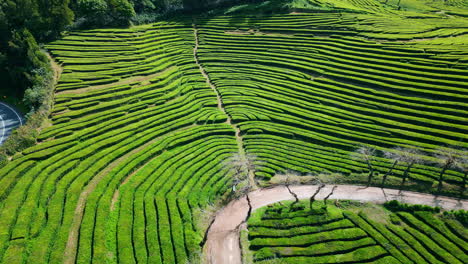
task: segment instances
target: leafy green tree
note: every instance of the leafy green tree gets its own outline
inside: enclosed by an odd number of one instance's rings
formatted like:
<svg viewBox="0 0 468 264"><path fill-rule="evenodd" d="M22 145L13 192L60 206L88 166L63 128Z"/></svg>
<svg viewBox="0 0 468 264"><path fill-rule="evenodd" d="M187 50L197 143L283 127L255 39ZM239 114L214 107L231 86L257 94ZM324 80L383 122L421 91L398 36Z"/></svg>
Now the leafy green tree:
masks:
<svg viewBox="0 0 468 264"><path fill-rule="evenodd" d="M107 2L104 0L78 0L78 13L82 15L87 15L87 16L104 14L107 11L108 7Z"/></svg>
<svg viewBox="0 0 468 264"><path fill-rule="evenodd" d="M78 16L85 19L85 23L93 25L105 25L109 21L108 10L108 3L104 0L78 0L76 10Z"/></svg>
<svg viewBox="0 0 468 264"><path fill-rule="evenodd" d="M183 0L183 7L184 9L192 11L193 10L200 10L204 8L208 5L208 1L204 0Z"/></svg>
<svg viewBox="0 0 468 264"><path fill-rule="evenodd" d="M42 68L36 69L32 71L34 78L33 82L33 86L27 89L26 89L23 100L25 103L27 105L33 109L36 109L46 102L47 97L49 93L52 93L53 79L50 69L44 67Z"/></svg>
<svg viewBox="0 0 468 264"><path fill-rule="evenodd" d="M35 69L44 68L48 69L50 68L47 57L42 53L34 37L27 29L23 28L23 29L13 31L11 39L8 43L7 55L8 57L7 70L13 85L20 87L27 87L32 86L36 78L34 71ZM19 93L23 93L20 89Z"/></svg>
<svg viewBox="0 0 468 264"><path fill-rule="evenodd" d="M39 5L37 0L8 0L3 3L2 9L7 19L8 32L15 30L25 28L27 29L35 35L38 34L42 24L41 20L41 16L39 10Z"/></svg>
<svg viewBox="0 0 468 264"><path fill-rule="evenodd" d="M42 69L49 70L50 68L47 57L41 51L35 39L44 40L57 36L65 27L73 21L73 12L68 6L70 0L7 0L0 3L0 82L8 89L7 93L18 97L22 97L25 90L34 86L36 91L43 80L42 75L38 74L37 70Z"/></svg>
<svg viewBox="0 0 468 264"><path fill-rule="evenodd" d="M153 11L162 7L164 3L164 1L146 0L131 0L132 5L134 6L134 10L139 13L140 12L149 12Z"/></svg>
<svg viewBox="0 0 468 264"><path fill-rule="evenodd" d="M3 10L2 5L0 5L0 38L0 42L4 40L7 36L8 28L8 23L7 18Z"/></svg>
<svg viewBox="0 0 468 264"><path fill-rule="evenodd" d="M122 26L126 26L130 24L130 20L134 15L135 17L135 12L132 5L126 0L109 0L108 4L111 9L111 15L116 24L117 25Z"/></svg>
<svg viewBox="0 0 468 264"><path fill-rule="evenodd" d="M41 0L40 8L41 6L41 17L43 18L44 28L45 32L49 34L53 37L58 36L60 32L64 30L66 26L72 23L74 19L74 15L73 11L69 8L70 0Z"/></svg>

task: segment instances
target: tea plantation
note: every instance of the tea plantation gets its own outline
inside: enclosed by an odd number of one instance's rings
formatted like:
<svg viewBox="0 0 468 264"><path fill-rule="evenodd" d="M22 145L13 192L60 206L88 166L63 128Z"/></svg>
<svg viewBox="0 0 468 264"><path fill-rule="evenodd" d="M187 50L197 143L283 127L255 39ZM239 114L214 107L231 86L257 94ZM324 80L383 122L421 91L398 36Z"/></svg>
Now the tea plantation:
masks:
<svg viewBox="0 0 468 264"><path fill-rule="evenodd" d="M408 163L399 162L388 177L387 186L399 187L404 175L410 176L403 188L436 193L441 168L436 166L434 155L440 147L462 155L460 148L468 148L468 10L466 0L431 1L403 0L399 9L395 1L359 0L313 1L304 7L291 7L292 12L265 15L245 14L231 10L223 15L183 17L131 28L73 31L45 46L63 69L55 91L55 103L49 124L41 130L38 144L15 155L0 172L0 263L183 263L200 251L207 226L198 224L200 210L231 194L236 172L225 163L237 152L242 158L255 157L253 175L258 186L267 186L274 175L292 171L298 175L314 175L320 173L338 173L340 182L366 183L368 168L365 160L350 157L361 146L375 147L373 185L378 185L395 162L381 154L399 147L419 150L421 161L408 170ZM381 263L403 262L466 263L466 234L455 232L432 215L398 213L393 217L405 224L391 226L375 223L364 216L332 208L326 218L303 218L316 223L306 228L296 227L295 215L286 215L288 226L271 234L279 238L261 238L275 219L265 221L264 227L250 233L252 246L259 262L280 252L292 258L316 258L324 261L338 253L343 261L377 260ZM466 171L450 165L443 175L440 193L465 197ZM308 248L282 250L295 243L307 243ZM320 241L332 241L333 246L323 247ZM344 240L329 239L333 234ZM275 244L275 249L262 249ZM321 230L316 227L325 220ZM336 252L336 247L348 248Z"/></svg>
<svg viewBox="0 0 468 264"><path fill-rule="evenodd" d="M323 202L316 202L311 210L307 201L297 203L287 202L283 204L275 204L256 210L248 221L248 238L245 247L250 249L245 255L256 263L467 263L468 242L466 230L460 222L450 214L441 215L434 212L428 206L409 211L398 209L390 211L381 206L361 204L348 201L337 201L330 203L325 207Z"/></svg>

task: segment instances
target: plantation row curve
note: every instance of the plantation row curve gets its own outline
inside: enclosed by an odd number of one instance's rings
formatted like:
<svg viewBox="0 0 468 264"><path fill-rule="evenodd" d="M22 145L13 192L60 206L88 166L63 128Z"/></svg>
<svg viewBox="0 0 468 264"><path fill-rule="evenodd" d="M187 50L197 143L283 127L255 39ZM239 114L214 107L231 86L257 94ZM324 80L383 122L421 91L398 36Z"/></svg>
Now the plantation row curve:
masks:
<svg viewBox="0 0 468 264"><path fill-rule="evenodd" d="M468 246L465 227L454 218L437 216L430 208L413 207L411 212L396 208L390 211L378 206L363 205L337 200L335 201L317 202L311 210L307 201L302 201L295 203L275 204L257 211L251 216L248 222L248 230L249 248L252 252L254 263L289 263L341 263L345 262L372 263L464 263L468 261L466 253Z"/></svg>
<svg viewBox="0 0 468 264"><path fill-rule="evenodd" d="M38 144L14 156L12 161L0 171L0 260L6 263L112 262L137 263L183 263L200 250L206 228L197 223L199 209L228 196L232 190L234 171L224 163L236 153L255 156L255 181L266 186L275 174L293 171L303 175L330 172L341 173L344 181L365 182L367 167L365 161L350 159L350 154L360 145L373 146L381 152L399 146L423 150L428 161L435 160L431 155L441 145L449 149L467 146L468 119L467 50L459 41L466 36L466 28L455 27L464 19L456 16L441 28L431 28L432 18L374 16L358 13L321 13L273 15L265 17L245 16L226 16L185 18L126 29L105 29L69 32L64 38L48 44L47 48L63 68L56 90L55 103L50 126L42 130ZM432 192L441 169L429 164L415 164L406 186ZM456 196L464 186L463 173L452 168L443 175L443 191ZM378 155L375 162L376 171L374 185L380 184L380 176L392 166L391 160ZM388 185L399 186L407 164L398 164L388 179ZM397 25L413 22L419 26L406 31ZM428 40L412 42L407 40L428 38Z"/></svg>
<svg viewBox="0 0 468 264"><path fill-rule="evenodd" d="M254 190L229 203L217 212L209 229L204 249L206 262L215 264L220 263L308 263L312 262L329 263L355 262L372 263L378 261L392 263L401 263L391 257L392 253L401 255L395 247L402 251L414 247L424 255L422 259L403 259L402 263L444 263L443 255L448 255L430 240L428 247L425 243L431 239L426 238L427 234L420 235L412 229L423 227L420 223L418 227L404 231L403 226L387 227L403 233L404 239L410 239L409 246L397 238L389 237L393 244L378 234L386 235L390 233L380 230L376 231L371 228L365 231L368 237L366 241L370 243L361 246L376 244L378 254L372 256L372 250L355 250L362 248L353 244L355 239L351 237L343 237L340 242L339 235L347 235L339 231L345 228L356 228L344 218L340 212L324 210L324 199L328 200L327 205L342 204L346 207L347 201L377 204L372 208L366 209L363 217L370 217L379 221L388 222L388 213L383 214L377 205L392 201L398 201L404 204L429 206L429 208L439 207L445 210L468 210L468 201L420 193L392 189L351 185L328 185L321 187L317 185L290 185ZM448 216L445 224L437 223L438 231L429 234L434 235L442 229L450 240L461 241L456 245L461 245L461 250L465 253L467 244L466 229L460 222ZM281 213L282 217L264 217L266 211ZM340 219L347 222L347 227L341 226L334 221ZM341 250L341 242L349 244L348 250ZM317 200L310 209L310 196ZM450 246L438 233L437 239ZM416 233L416 239L404 232ZM322 233L328 230L336 232L332 234ZM337 242L336 248L331 244ZM394 245L395 241L401 245ZM374 241L376 237L380 241Z"/></svg>

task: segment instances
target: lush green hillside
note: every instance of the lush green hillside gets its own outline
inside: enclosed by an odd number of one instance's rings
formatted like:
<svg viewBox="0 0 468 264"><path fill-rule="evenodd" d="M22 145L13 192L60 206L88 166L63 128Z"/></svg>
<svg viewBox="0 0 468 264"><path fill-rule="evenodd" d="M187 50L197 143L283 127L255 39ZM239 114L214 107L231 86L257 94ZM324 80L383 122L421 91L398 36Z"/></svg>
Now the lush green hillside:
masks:
<svg viewBox="0 0 468 264"><path fill-rule="evenodd" d="M296 203L286 202L272 205L259 209L252 214L248 222L248 240L244 240L244 248L250 248L244 253L246 259L258 263L436 263L464 263L468 261L466 253L468 249L467 229L451 215L436 214L426 207L413 208L407 211L403 211L398 209L391 211L379 206L346 201L330 201L325 208L323 202L315 202L311 211L308 201Z"/></svg>
<svg viewBox="0 0 468 264"><path fill-rule="evenodd" d="M452 33L452 28L440 31L422 19L408 19L398 17L389 21L386 15L379 17L367 14L317 13L281 15L266 18L226 17L199 19L199 32L201 44L200 59L214 83L222 93L226 108L243 133L247 150L267 162L258 169L257 175L268 179L277 172L288 169L302 173L328 171L340 172L346 175L366 169L365 164L351 160L349 156L358 144L369 144L382 150L398 146L413 146L430 153L440 146L467 147L467 65L464 61L466 50L463 45L446 45L439 39L416 42L415 39L428 38ZM412 176L413 180L431 185L439 169L429 166L418 165ZM413 28L399 29L387 28L387 24L414 23L421 23L421 33ZM384 174L392 164L388 160L377 158L378 171ZM450 183L460 184L462 175L453 171L445 180ZM406 166L402 166L395 172L395 176L401 175ZM447 43L457 41L458 37L446 38ZM467 23L463 18L458 23Z"/></svg>
<svg viewBox="0 0 468 264"><path fill-rule="evenodd" d="M198 211L229 193L233 183L237 184L236 169L225 164L237 152L243 164L255 163L248 169L260 185L267 185L274 174L292 171L302 174L337 172L342 175L335 180L366 183L368 167L363 159L351 159L349 155L361 146L376 148L372 163L375 170L371 184L380 185L383 174L389 171L395 161L383 156L381 151L399 152L396 146L425 151L415 155L427 162L437 162L433 155L441 145L447 153L458 147L468 147L468 69L466 39L468 25L461 2L439 7L428 10L404 11L377 1L339 1L353 6L312 5L307 8L321 12L283 14L264 16L241 14L181 18L127 29L106 29L69 32L66 37L45 46L64 68L56 89L55 100L50 126L42 129L38 144L16 155L0 172L0 259L6 263L60 263L117 262L183 263L200 248L206 226L198 224ZM441 169L431 164L416 164L406 160L398 163L385 184L400 187L403 176L409 176L404 187L435 193ZM458 196L465 184L462 163L457 161L463 151L454 151L457 159L442 175L441 193ZM259 6L242 6L227 12L246 12Z"/></svg>

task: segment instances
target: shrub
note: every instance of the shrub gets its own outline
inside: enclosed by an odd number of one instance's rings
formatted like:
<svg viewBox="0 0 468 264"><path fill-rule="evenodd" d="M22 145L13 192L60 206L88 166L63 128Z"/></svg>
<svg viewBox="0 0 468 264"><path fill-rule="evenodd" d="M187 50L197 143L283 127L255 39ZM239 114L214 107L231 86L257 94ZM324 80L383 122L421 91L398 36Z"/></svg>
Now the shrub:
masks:
<svg viewBox="0 0 468 264"><path fill-rule="evenodd" d="M454 218L460 222L461 223L462 223L465 228L468 227L468 211L464 210L452 210L450 211L444 211L443 213L444 217L450 218Z"/></svg>
<svg viewBox="0 0 468 264"><path fill-rule="evenodd" d="M435 212L436 213L440 212L440 207L433 207L425 205L413 205L405 204L401 203L396 200L392 200L383 204L388 209L392 211L404 211L408 212L423 211Z"/></svg>
<svg viewBox="0 0 468 264"><path fill-rule="evenodd" d="M0 167L2 167L6 165L8 161L8 157L5 152L6 151L1 151L0 154Z"/></svg>

